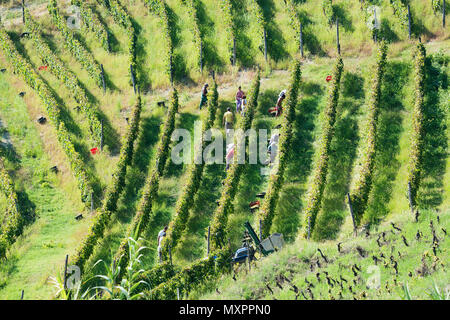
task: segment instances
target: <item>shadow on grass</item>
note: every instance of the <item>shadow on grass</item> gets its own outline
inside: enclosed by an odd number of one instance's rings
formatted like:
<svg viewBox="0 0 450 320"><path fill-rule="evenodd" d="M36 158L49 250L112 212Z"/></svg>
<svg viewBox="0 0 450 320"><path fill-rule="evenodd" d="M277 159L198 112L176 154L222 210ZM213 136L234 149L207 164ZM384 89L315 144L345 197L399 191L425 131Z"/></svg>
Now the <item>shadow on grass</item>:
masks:
<svg viewBox="0 0 450 320"><path fill-rule="evenodd" d="M425 208L435 208L442 204L443 200L442 193L444 185L444 177L446 170L446 161L448 153L448 145L446 133L447 127L445 122L446 116L445 111L446 97L444 93L448 88L448 75L445 71L444 67L444 63L448 63L448 56L446 62L437 55L429 57L426 61L426 73L425 99L424 110L424 125L423 132L425 132L424 141L424 151L422 157L423 161L422 174L422 181L418 196L419 206Z"/></svg>
<svg viewBox="0 0 450 320"><path fill-rule="evenodd" d="M377 137L377 153L375 158L375 162L372 188L369 196L367 209L363 217L363 224L378 224L389 212L388 206L392 196L392 185L396 177L401 164L397 159L397 156L400 151L399 139L403 129L401 111L404 110L404 97L402 92L403 88L410 79L411 64L402 62L388 62L386 66L386 72L384 76L380 106L380 114L378 122Z"/></svg>
<svg viewBox="0 0 450 320"><path fill-rule="evenodd" d="M316 227L312 235L314 239L318 240L335 238L347 214L345 198L346 194L349 190L353 165L356 155L357 148L359 140L357 116L359 107L364 101L364 79L356 73L345 72L342 83L342 94L340 98L340 104L337 111L338 116L335 125L334 136L332 140L329 160L328 164L329 168L327 179L327 183L325 187L321 210L318 215Z"/></svg>

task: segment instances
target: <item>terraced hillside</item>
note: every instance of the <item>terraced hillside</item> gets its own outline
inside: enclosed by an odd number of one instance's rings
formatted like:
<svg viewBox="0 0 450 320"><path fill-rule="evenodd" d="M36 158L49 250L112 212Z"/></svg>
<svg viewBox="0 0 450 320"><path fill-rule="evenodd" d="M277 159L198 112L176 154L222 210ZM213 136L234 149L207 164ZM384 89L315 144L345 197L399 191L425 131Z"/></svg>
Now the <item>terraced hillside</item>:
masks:
<svg viewBox="0 0 450 320"><path fill-rule="evenodd" d="M450 28L442 22L442 1L401 0L334 1L222 0L121 0L26 1L23 19L20 1L1 1L0 54L0 172L0 299L18 299L24 289L24 299L75 298L74 291L61 287L66 259L82 271L82 292L97 285L124 284L128 296L116 290L102 293L102 298L177 299L177 293L189 298L337 298L400 298L396 290L409 282L413 297L426 297L422 292L437 278L439 287L448 285L448 243L450 176L448 152ZM232 164L227 171L225 163L177 163L172 160L181 128L193 142L211 127L225 136L221 118L228 107L234 111L236 129L268 129L268 138L279 127L278 166L268 167L262 160L254 164ZM289 247L255 263L248 274L246 267L230 269L231 253L240 247L246 220L265 236L281 232ZM364 271L351 290L326 286L326 278L311 288L313 274L307 270L309 262L317 260L314 272L336 279L347 264L353 263L366 271L372 256L382 253L386 256L382 282L389 277L387 288L376 291L364 290ZM235 97L238 85L248 94L245 116L235 113ZM281 117L272 117L268 112L284 89L288 91ZM162 244L163 263L158 262L157 235L166 224L170 227ZM209 84L208 101L200 111L201 90L205 83ZM423 255L429 271L420 273L412 267ZM377 245L376 236L361 236L366 230L372 235L387 234L382 246ZM400 269L392 273L388 255L394 255ZM376 5L378 29L372 27L372 5ZM87 280L98 274L108 275L112 281ZM395 222L403 231L388 232L390 222ZM259 199L260 207L252 212L248 204ZM357 257L357 246L364 248L366 256ZM235 157L252 155L238 148ZM413 238L417 229L423 233L423 240ZM335 41L339 25L340 55ZM347 207L351 199L355 225ZM199 156L193 148L183 155ZM208 256L208 227L210 227L210 252ZM410 5L411 27L406 13ZM320 247L327 258L317 256ZM100 299L98 290L88 293ZM344 252L335 252L339 242ZM435 228L426 229L430 219ZM355 227L360 237L351 236ZM148 282L133 287L140 279Z"/></svg>

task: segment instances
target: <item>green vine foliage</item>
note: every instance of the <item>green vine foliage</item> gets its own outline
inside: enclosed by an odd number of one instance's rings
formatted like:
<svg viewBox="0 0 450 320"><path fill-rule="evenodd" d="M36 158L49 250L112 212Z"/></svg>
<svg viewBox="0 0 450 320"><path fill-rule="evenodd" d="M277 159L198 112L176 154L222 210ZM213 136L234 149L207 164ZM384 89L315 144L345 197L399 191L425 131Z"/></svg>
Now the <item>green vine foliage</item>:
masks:
<svg viewBox="0 0 450 320"><path fill-rule="evenodd" d="M377 123L378 119L380 104L382 81L386 63L387 47L386 43L383 40L378 47L376 65L375 63L368 108L369 112L368 119L368 123L366 143L361 162L360 170L357 176L358 177L351 195L351 199L353 207L355 222L359 224L364 214L372 185L374 166L377 146L376 145Z"/></svg>
<svg viewBox="0 0 450 320"><path fill-rule="evenodd" d="M426 133L424 131L424 106L425 84L425 67L426 51L423 43L418 43L415 54L415 98L412 122L411 147L408 177L408 181L411 185L411 198L414 206L417 204L416 198L420 184L421 178L421 174L424 145L424 137Z"/></svg>
<svg viewBox="0 0 450 320"><path fill-rule="evenodd" d="M90 6L86 1L78 0L71 0L72 5L75 5L79 7L82 20L83 20L85 29L93 32L96 37L100 42L101 46L108 52L110 52L109 33L107 28Z"/></svg>
<svg viewBox="0 0 450 320"><path fill-rule="evenodd" d="M21 235L25 222L25 220L19 209L17 195L15 191L14 184L3 164L3 159L0 158L0 190L4 195L6 199L6 209L4 213L4 220L2 225L0 225L0 260L6 258L7 249L13 244L17 236Z"/></svg>
<svg viewBox="0 0 450 320"><path fill-rule="evenodd" d="M434 13L441 13L443 8L443 1L441 0L432 0L432 6Z"/></svg>
<svg viewBox="0 0 450 320"><path fill-rule="evenodd" d="M95 246L102 237L112 215L117 209L117 204L119 197L125 186L125 179L127 168L131 163L134 152L134 143L139 133L140 117L142 109L141 99L138 95L138 100L134 106L132 111L131 122L123 140L118 163L113 176L112 182L106 194L104 201L103 208L97 212L97 215L93 222L87 235L77 252L71 259L72 263L83 270L86 262L89 258L94 250Z"/></svg>
<svg viewBox="0 0 450 320"><path fill-rule="evenodd" d="M179 291L180 296L187 296L192 289L207 281L214 279L220 275L231 271L231 266L230 261L232 253L229 247L227 245L225 248L215 251L209 257L197 261L187 267L184 268L173 277L157 286L153 290L143 291L146 298L154 300L176 300Z"/></svg>
<svg viewBox="0 0 450 320"><path fill-rule="evenodd" d="M300 18L297 11L295 4L293 0L286 0L286 11L289 16L289 23L294 32L295 36L295 41L298 42L300 41Z"/></svg>
<svg viewBox="0 0 450 320"><path fill-rule="evenodd" d="M200 186L204 169L205 163L202 159L200 165L196 162L190 165L187 181L177 202L175 208L175 215L172 221L170 222L168 230L162 246L162 250L163 256L167 257L168 252L168 248L175 248L184 231L185 231L189 216L189 212L194 203L194 198ZM210 130L215 120L215 116L218 105L218 98L217 83L214 81L209 94L207 113L208 117L203 122L202 133L202 137L204 137L206 131ZM200 152L200 156L204 149L205 143L204 139L202 139L201 147L198 151Z"/></svg>
<svg viewBox="0 0 450 320"><path fill-rule="evenodd" d="M136 282L145 281L135 288L136 291L141 292L145 290L150 290L169 280L174 277L177 273L182 271L174 265L169 262L164 262L159 264L148 270L140 274Z"/></svg>
<svg viewBox="0 0 450 320"><path fill-rule="evenodd" d="M231 164L226 177L219 202L219 205L213 215L211 227L211 246L212 250L218 250L221 245L221 240L225 239L227 230L226 229L229 215L233 212L234 208L233 201L237 192L241 176L247 165L242 164L238 164L236 160L243 154L240 153L245 151L238 147L235 153L234 163ZM240 118L237 127L242 129L245 132L251 128L257 106L260 87L260 74L258 73L252 84L249 94L249 102L246 111L245 116Z"/></svg>
<svg viewBox="0 0 450 320"><path fill-rule="evenodd" d="M322 6L323 12L327 20L328 25L330 25L331 26L334 22L335 21L334 12L332 1L333 0L322 0Z"/></svg>
<svg viewBox="0 0 450 320"><path fill-rule="evenodd" d="M295 117L295 111L297 104L299 87L301 76L300 62L296 61L292 69L290 85L287 97L288 98L285 112L283 113L282 126L280 132L279 151L277 155L278 159L278 168L275 173L270 176L269 185L261 207L258 213L258 217L261 221L263 238L269 236L270 230L275 213L276 208L279 197L279 193L283 185L285 168L291 155L291 148L293 124Z"/></svg>
<svg viewBox="0 0 450 320"><path fill-rule="evenodd" d="M325 109L324 120L319 148L319 157L314 171L313 178L310 184L307 197L307 204L304 215L304 230L303 235L305 238L308 234L308 223L310 222L311 234L314 227L315 221L318 213L321 207L322 198L327 176L328 168L328 164L331 142L334 132L334 126L336 118L336 111L339 99L340 81L344 66L342 58L339 56L336 60L332 77L333 81L329 89L327 105Z"/></svg>
<svg viewBox="0 0 450 320"><path fill-rule="evenodd" d="M169 20L169 16L165 1L163 0L143 0L148 7L150 12L154 14L160 18L161 26L161 32L163 36L164 40L165 46L164 60L166 65L166 73L172 80L173 68L173 46L171 34L171 26Z"/></svg>
<svg viewBox="0 0 450 320"><path fill-rule="evenodd" d="M69 50L74 57L84 68L99 87L103 84L101 76L101 67L90 52L75 38L74 33L70 30L64 17L60 15L56 0L50 0L48 5L48 9L49 13L53 20L57 28L61 33L65 41L64 42L65 47Z"/></svg>
<svg viewBox="0 0 450 320"><path fill-rule="evenodd" d="M222 14L223 21L225 29L224 31L226 35L227 42L228 48L230 55L230 59L234 58L233 57L233 52L235 36L235 29L232 10L232 4L230 0L218 0L219 4Z"/></svg>
<svg viewBox="0 0 450 320"><path fill-rule="evenodd" d="M91 183L80 155L76 150L71 140L70 135L60 117L60 109L55 98L46 84L34 70L30 63L21 56L13 43L10 39L4 27L0 27L0 46L12 66L15 74L20 74L28 85L35 90L46 110L48 116L51 122L54 126L56 130L57 138L68 159L73 174L78 183L78 187L81 193L81 198L83 202L87 202L93 191Z"/></svg>
<svg viewBox="0 0 450 320"><path fill-rule="evenodd" d="M145 184L143 194L139 204L138 209L127 231L127 237L123 239L115 256L115 260L119 262L122 272L127 265L129 257L128 250L128 238L131 237L137 239L140 237L149 224L153 221L154 217L152 210L152 205L157 196L159 187L159 179L163 176L165 165L169 156L170 148L171 136L175 128L175 120L179 107L177 90L173 89L171 96L169 110L163 126L162 132L160 136L154 165L150 170L149 176Z"/></svg>
<svg viewBox="0 0 450 320"><path fill-rule="evenodd" d="M86 93L80 84L75 74L68 69L49 46L42 36L41 29L37 22L34 21L27 8L25 11L25 26L29 32L35 48L42 62L48 66L51 73L64 83L66 87L71 93L74 99L79 105L81 110L87 118L91 132L95 141L99 143L101 138L101 123L98 115L98 111L89 101Z"/></svg>
<svg viewBox="0 0 450 320"><path fill-rule="evenodd" d="M202 62L202 54L203 56L202 49L202 35L201 31L199 27L199 23L197 11L197 0L180 0L183 2L187 9L187 11L191 19L191 25L194 37L194 41L196 48L196 49L195 53L199 68Z"/></svg>
<svg viewBox="0 0 450 320"><path fill-rule="evenodd" d="M402 26L407 28L409 24L408 13L407 7L403 2L402 0L389 0L392 8L393 8L394 14L399 20L402 25Z"/></svg>

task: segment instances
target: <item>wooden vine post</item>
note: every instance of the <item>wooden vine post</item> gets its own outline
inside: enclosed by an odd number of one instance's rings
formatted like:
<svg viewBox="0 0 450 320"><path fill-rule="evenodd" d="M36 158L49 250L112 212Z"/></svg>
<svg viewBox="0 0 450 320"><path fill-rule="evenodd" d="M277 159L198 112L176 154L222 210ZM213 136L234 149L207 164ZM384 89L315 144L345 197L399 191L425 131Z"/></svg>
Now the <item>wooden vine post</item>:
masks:
<svg viewBox="0 0 450 320"><path fill-rule="evenodd" d="M21 293L21 299L19 300L23 300L24 298L24 290L22 290Z"/></svg>
<svg viewBox="0 0 450 320"><path fill-rule="evenodd" d="M311 234L311 217L308 217L308 229L307 238L309 241Z"/></svg>
<svg viewBox="0 0 450 320"><path fill-rule="evenodd" d="M408 182L408 197L410 208L411 211L414 216L414 208L411 189L411 184L412 183Z"/></svg>
<svg viewBox="0 0 450 320"><path fill-rule="evenodd" d="M25 24L25 0L22 0L22 16L23 24Z"/></svg>
<svg viewBox="0 0 450 320"><path fill-rule="evenodd" d="M65 291L67 288L67 274L68 258L70 256L66 255L65 262L64 271L63 282L64 280L63 286Z"/></svg>
<svg viewBox="0 0 450 320"><path fill-rule="evenodd" d="M443 23L443 27L445 28L446 20L446 0L443 0L443 6L442 11L443 15L442 19Z"/></svg>
<svg viewBox="0 0 450 320"><path fill-rule="evenodd" d="M342 54L341 53L340 41L339 34L339 24L338 17L336 17L336 25L337 41L337 45L338 55Z"/></svg>
<svg viewBox="0 0 450 320"><path fill-rule="evenodd" d="M210 236L211 228L209 225L208 229L207 244L207 257L209 257L210 251Z"/></svg>
<svg viewBox="0 0 450 320"><path fill-rule="evenodd" d="M130 69L132 81L135 94L137 93L136 89L136 85L134 73L133 67L134 66L130 65Z"/></svg>
<svg viewBox="0 0 450 320"><path fill-rule="evenodd" d="M303 26L301 22L300 25L300 36L299 34L300 40L300 50L301 56L303 59L304 55L303 40Z"/></svg>
<svg viewBox="0 0 450 320"><path fill-rule="evenodd" d="M200 40L200 70L202 74L203 72L203 40Z"/></svg>
<svg viewBox="0 0 450 320"><path fill-rule="evenodd" d="M103 151L104 139L104 133L103 118L101 121L101 130L100 143L100 147L101 151Z"/></svg>
<svg viewBox="0 0 450 320"><path fill-rule="evenodd" d="M355 237L357 234L357 229L354 214L353 208L350 195L351 194L347 193L347 197L348 201L349 209L351 216L353 225L354 233Z"/></svg>
<svg viewBox="0 0 450 320"><path fill-rule="evenodd" d="M264 30L264 53L266 63L268 59L267 53L268 51L267 44L267 33L265 28Z"/></svg>
<svg viewBox="0 0 450 320"><path fill-rule="evenodd" d="M409 3L407 7L408 11L408 26L409 40L411 40L412 24L411 13L410 9L410 7Z"/></svg>
<svg viewBox="0 0 450 320"><path fill-rule="evenodd" d="M103 64L101 64L101 72L102 82L104 94L106 94L106 84L105 80L104 71Z"/></svg>
<svg viewBox="0 0 450 320"><path fill-rule="evenodd" d="M234 36L233 41L233 64L231 65L235 66L236 64L236 39Z"/></svg>

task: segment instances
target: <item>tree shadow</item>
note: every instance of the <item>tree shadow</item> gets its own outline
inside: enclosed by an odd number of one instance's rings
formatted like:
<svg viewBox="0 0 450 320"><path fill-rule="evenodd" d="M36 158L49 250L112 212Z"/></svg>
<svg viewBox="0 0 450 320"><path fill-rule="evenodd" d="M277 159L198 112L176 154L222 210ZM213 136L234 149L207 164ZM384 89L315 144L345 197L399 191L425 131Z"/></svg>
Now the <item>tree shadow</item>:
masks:
<svg viewBox="0 0 450 320"><path fill-rule="evenodd" d="M342 92L339 105L337 112L338 116L335 124L334 135L331 144L330 154L328 163L329 169L325 187L321 210L317 218L316 228L314 229L313 238L319 240L335 238L347 214L345 198L346 194L349 190L351 179L352 170L355 158L359 140L358 131L358 121L357 116L359 107L363 102L365 97L364 92L364 80L360 75L350 72L346 72L343 77L342 86Z"/></svg>
<svg viewBox="0 0 450 320"><path fill-rule="evenodd" d="M423 130L425 134L423 138L424 149L422 159L421 184L418 195L418 201L420 206L424 208L435 208L442 204L443 200L442 192L444 185L444 178L446 170L446 161L448 153L448 140L446 134L447 126L445 122L446 117L445 106L445 96L444 92L448 90L448 74L444 71L447 63L444 59L440 59L439 55L434 55L427 58L426 63L426 81L425 86Z"/></svg>
<svg viewBox="0 0 450 320"><path fill-rule="evenodd" d="M366 211L363 217L363 223L371 225L379 223L383 217L389 214L389 203L392 196L392 187L401 165L397 157L400 150L399 140L403 129L401 112L404 108L403 101L404 97L402 92L403 88L410 79L409 77L411 68L410 64L402 62L387 62L386 67L381 94L380 111L377 128L377 149L376 153L372 187L369 197Z"/></svg>
<svg viewBox="0 0 450 320"><path fill-rule="evenodd" d="M345 5L343 3L340 3L331 5L333 6L334 22L336 22L336 18L338 18L340 27L342 26L345 31L350 32L354 32L354 29L351 18L348 13L343 6Z"/></svg>
<svg viewBox="0 0 450 320"><path fill-rule="evenodd" d="M204 66L210 69L218 68L219 70L225 66L225 62L221 59L213 42L208 39L207 35L211 35L215 27L213 20L209 17L202 1L196 1L197 14L200 32L201 32L203 43L203 58Z"/></svg>
<svg viewBox="0 0 450 320"><path fill-rule="evenodd" d="M322 98L323 93L323 89L320 85L310 82L301 82L300 92L306 94L299 102L297 109L296 116L293 128L293 138L291 146L291 154L286 168L284 185L280 193L280 197L277 207L277 213L274 220L272 230L283 233L284 237L287 241L294 241L301 222L300 212L302 212L303 206L302 198L306 190L305 185L311 172L314 155L314 138L315 120L319 113L319 104Z"/></svg>
<svg viewBox="0 0 450 320"><path fill-rule="evenodd" d="M283 35L281 31L275 22L275 17L276 9L273 0L264 0L264 1L259 0L260 7L262 8L264 19L266 22L266 29L267 39L268 55L276 62L284 59L289 57L289 53L285 49L286 45L286 41L283 37ZM263 1L265 3L261 5Z"/></svg>
<svg viewBox="0 0 450 320"><path fill-rule="evenodd" d="M308 13L303 10L298 11L299 19L302 24L302 28L304 48L309 51L313 55L317 55L322 57L327 55L323 49L318 38L314 34L313 25L313 21L309 17Z"/></svg>

